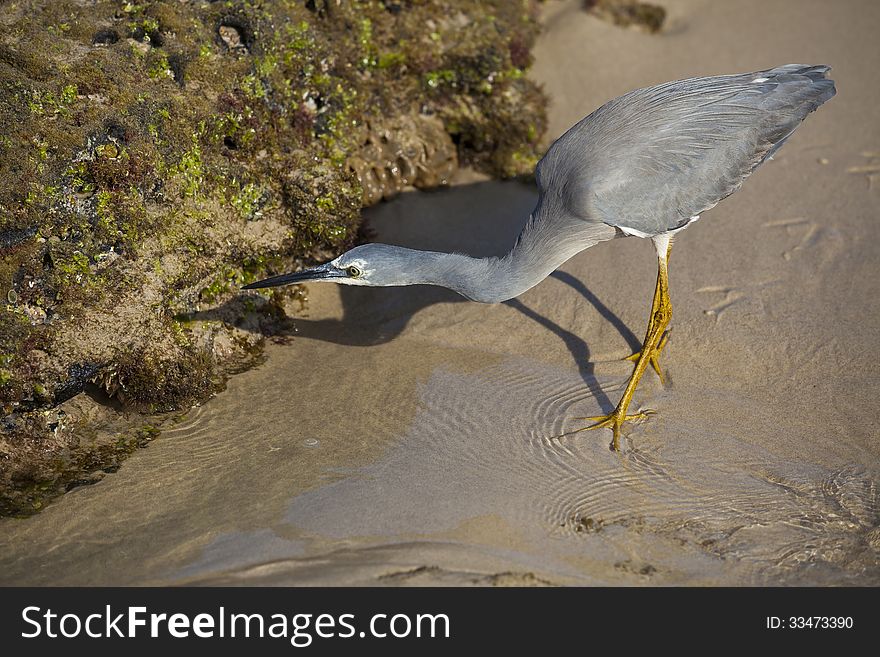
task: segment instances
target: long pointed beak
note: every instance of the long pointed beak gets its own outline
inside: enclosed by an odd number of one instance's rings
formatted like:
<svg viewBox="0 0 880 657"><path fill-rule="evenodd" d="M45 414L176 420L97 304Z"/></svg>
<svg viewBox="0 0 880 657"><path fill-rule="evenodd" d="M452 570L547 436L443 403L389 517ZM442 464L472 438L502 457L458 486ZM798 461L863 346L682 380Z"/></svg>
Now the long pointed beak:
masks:
<svg viewBox="0 0 880 657"><path fill-rule="evenodd" d="M289 284L323 280L335 278L343 278L347 276L345 271L337 268L330 263L326 263L321 265L298 272L285 274L272 277L243 286L241 289L246 290L271 287Z"/></svg>

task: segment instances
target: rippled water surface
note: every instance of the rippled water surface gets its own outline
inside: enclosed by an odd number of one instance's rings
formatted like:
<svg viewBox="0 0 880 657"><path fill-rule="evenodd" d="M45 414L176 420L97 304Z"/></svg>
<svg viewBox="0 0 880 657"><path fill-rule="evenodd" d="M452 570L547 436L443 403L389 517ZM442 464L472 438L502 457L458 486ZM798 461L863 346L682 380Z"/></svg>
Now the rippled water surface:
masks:
<svg viewBox="0 0 880 657"><path fill-rule="evenodd" d="M803 403L796 413L781 414L765 373L758 377L758 392L736 379L710 376L700 360L716 358L721 370L736 372L736 337L715 330L716 321L687 304L665 355L667 386L649 372L636 401L659 412L627 430L622 454L610 452L608 432L578 432L584 416L607 412L620 395L631 365L619 359L634 348L639 302L622 302L618 283L582 283L613 261L646 255L650 248L636 240L619 240L591 260L578 261L512 304L474 305L436 288L365 290L314 286L310 314L284 344L271 344L265 364L232 379L226 391L188 414L101 484L76 490L33 519L0 523L3 583L299 583L553 585L558 584L880 584L880 506L874 457L844 430L824 429ZM517 211L535 201L531 186L482 182L444 195L405 197L372 219L387 240L408 243L427 239L393 212L419 213L429 206L452 222L442 248L455 248L459 239L488 254L519 229ZM469 215L455 210L478 199L493 199L499 216L490 232L468 227ZM652 289L649 267L631 285Z"/></svg>
<svg viewBox="0 0 880 657"><path fill-rule="evenodd" d="M622 457L609 451L607 441L582 433L556 437L578 425L571 418L600 410L578 376L525 359L512 359L469 375L439 368L419 388L418 410L411 425L379 461L346 474L344 478L296 496L285 509L284 519L300 536L284 555L275 535L252 537L267 549L279 549L272 561L224 574L218 581L311 577L320 570L346 582L413 578L417 581L475 581L505 573L548 583L591 583L632 580L665 583L878 583L877 554L880 547L880 507L875 474L855 466L829 469L775 456L739 436L734 427L707 434L708 450L695 452L690 442L678 447L674 438L699 429L682 422L672 431L640 427L633 445ZM237 550L236 540L226 537L227 545L212 545L215 554ZM187 569L199 581L199 566Z"/></svg>

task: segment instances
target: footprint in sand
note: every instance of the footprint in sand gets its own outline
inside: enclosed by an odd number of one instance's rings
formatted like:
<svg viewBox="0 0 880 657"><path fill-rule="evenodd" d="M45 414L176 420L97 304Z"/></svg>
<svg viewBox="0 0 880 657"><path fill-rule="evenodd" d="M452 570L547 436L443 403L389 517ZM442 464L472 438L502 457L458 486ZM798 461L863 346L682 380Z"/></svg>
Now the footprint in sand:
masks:
<svg viewBox="0 0 880 657"><path fill-rule="evenodd" d="M875 179L880 178L880 151L862 151L861 156L867 160L866 164L855 166L847 167L847 173L852 174L865 176L867 182L868 190L873 189Z"/></svg>
<svg viewBox="0 0 880 657"><path fill-rule="evenodd" d="M782 256L787 262L800 252L809 253L809 257L823 264L833 261L840 254L843 247L843 236L840 231L832 226L820 226L819 222L801 217L775 220L762 224L762 228L783 229L796 243L782 252Z"/></svg>
<svg viewBox="0 0 880 657"><path fill-rule="evenodd" d="M795 237L799 236L800 240L797 244L783 252L782 255L785 260L791 260L792 256L798 251L814 246L820 237L820 230L818 224L813 221L799 217L794 218L778 220L767 222L762 225L763 228L784 228L788 234Z"/></svg>
<svg viewBox="0 0 880 657"><path fill-rule="evenodd" d="M722 300L707 309L703 311L705 315L713 317L717 322L723 312L735 304L747 297L735 287L715 286L706 286L697 290L698 293L708 293L718 295L724 295Z"/></svg>

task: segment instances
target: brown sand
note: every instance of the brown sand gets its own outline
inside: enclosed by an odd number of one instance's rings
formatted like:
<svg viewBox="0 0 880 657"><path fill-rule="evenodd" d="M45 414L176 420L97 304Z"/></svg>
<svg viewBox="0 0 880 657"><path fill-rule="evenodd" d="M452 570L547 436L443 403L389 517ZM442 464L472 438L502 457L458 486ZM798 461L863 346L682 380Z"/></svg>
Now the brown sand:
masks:
<svg viewBox="0 0 880 657"><path fill-rule="evenodd" d="M551 132L554 137L601 103L632 88L691 75L750 71L790 62L832 64L839 91L744 188L678 237L672 256L673 332L664 359L669 386L648 373L634 403L659 412L628 431L622 455L609 452L607 432L552 437L583 425L574 418L611 409L632 366L619 360L633 350L643 333L656 270L651 243L633 238L602 244L575 257L560 272L512 303L486 307L434 288L372 290L312 285L310 313L289 345L271 347L265 365L234 378L224 391L96 486L78 489L29 520L0 522L0 582L7 584L144 584L187 583L325 584L880 584L880 516L876 346L880 337L880 281L877 246L880 199L879 48L880 6L877 2L664 0L669 13L666 33L656 36L614 27L587 16L574 1L546 3L546 25L533 74L552 95ZM532 186L473 180L447 192L408 194L369 213L379 238L416 247L498 253L508 247L536 199Z"/></svg>

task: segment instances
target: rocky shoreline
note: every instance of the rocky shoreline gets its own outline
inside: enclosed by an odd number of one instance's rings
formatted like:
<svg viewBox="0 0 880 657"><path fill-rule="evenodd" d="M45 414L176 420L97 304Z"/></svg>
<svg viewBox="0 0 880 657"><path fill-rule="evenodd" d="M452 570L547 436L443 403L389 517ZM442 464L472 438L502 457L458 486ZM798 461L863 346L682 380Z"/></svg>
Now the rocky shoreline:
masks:
<svg viewBox="0 0 880 657"><path fill-rule="evenodd" d="M229 374L258 361L264 340L277 332L304 301L304 290L294 288L263 295L239 296L240 284L337 253L359 239L360 210L406 188L443 186L461 164L504 178L532 172L546 125L543 94L524 74L538 28L536 2L488 1L358 2L343 0L194 2L32 1L6 3L0 23L0 292L4 301L0 315L0 515L29 515L66 489L95 480L157 434L160 424L215 392Z"/></svg>

